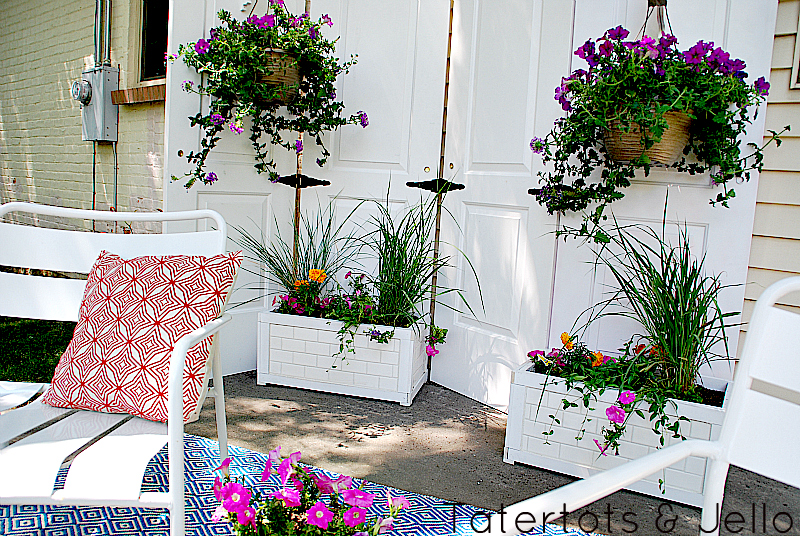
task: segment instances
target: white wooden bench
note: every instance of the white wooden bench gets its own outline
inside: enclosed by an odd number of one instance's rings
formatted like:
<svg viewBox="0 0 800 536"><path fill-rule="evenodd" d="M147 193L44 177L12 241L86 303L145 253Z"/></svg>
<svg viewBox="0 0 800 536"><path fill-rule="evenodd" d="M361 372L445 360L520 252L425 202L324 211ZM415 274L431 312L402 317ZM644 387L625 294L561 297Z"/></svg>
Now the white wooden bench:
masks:
<svg viewBox="0 0 800 536"><path fill-rule="evenodd" d="M226 314L178 340L171 355L168 382L168 425L135 417L51 407L37 401L47 384L0 383L0 504L77 505L119 506L170 509L170 534L178 536L184 535L183 370L186 352L199 341L217 332L231 317ZM147 255L217 255L225 252L227 233L225 221L218 213L208 210L167 213L127 213L99 212L22 203L8 203L0 206L0 218L14 212L73 219L130 222L197 221L211 219L213 230L171 234L117 234L74 231L0 222L0 266L87 274L101 251L106 250L125 258ZM20 318L77 321L86 280L0 272L0 315ZM214 395L221 460L227 457L227 435L219 348L215 341L211 349L211 378L214 385L201 395L200 405L206 394ZM168 447L169 465L169 492L140 492L146 465L166 443ZM66 459L70 466L62 489L54 490L56 478Z"/></svg>

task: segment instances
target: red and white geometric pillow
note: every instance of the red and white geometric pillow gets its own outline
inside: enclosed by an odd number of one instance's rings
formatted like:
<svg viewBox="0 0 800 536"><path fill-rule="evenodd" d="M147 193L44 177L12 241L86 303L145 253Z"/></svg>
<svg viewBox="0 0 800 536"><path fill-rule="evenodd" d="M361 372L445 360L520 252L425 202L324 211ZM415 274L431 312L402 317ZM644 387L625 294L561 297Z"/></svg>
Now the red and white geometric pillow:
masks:
<svg viewBox="0 0 800 536"><path fill-rule="evenodd" d="M114 413L127 413L155 421L167 422L167 381L170 355L176 340L219 316L231 291L242 257L240 252L211 257L193 256L147 256L125 260L114 254L103 251L91 269L80 308L80 315L71 342L57 365L51 385L41 400L49 405ZM208 337L190 349L186 357L183 382L184 423L196 419L200 411L199 400L207 388L209 353L212 337Z"/></svg>

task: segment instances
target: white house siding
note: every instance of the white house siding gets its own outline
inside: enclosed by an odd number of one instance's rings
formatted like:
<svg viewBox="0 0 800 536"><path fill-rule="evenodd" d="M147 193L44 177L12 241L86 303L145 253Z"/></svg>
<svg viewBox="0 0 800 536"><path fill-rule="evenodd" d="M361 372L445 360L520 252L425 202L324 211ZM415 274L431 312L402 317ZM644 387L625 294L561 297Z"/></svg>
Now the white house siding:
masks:
<svg viewBox="0 0 800 536"><path fill-rule="evenodd" d="M792 125L792 131L783 137L783 142L780 148L772 146L765 151L764 168L759 180L752 242L742 320L749 322L755 302L765 288L775 281L794 275L800 275L800 89L790 89L791 78L800 12L800 0L786 0L779 3L772 60L766 122L766 129L779 131L786 125ZM800 314L800 295L792 294L783 299L782 304ZM746 323L741 329L740 348L747 329Z"/></svg>
<svg viewBox="0 0 800 536"><path fill-rule="evenodd" d="M70 207L92 208L92 142L81 141L81 112L79 104L70 98L70 86L73 80L80 79L82 70L94 64L93 51L94 2L4 0L0 20L0 164L0 202L27 201ZM161 208L162 189L164 110L163 102L119 106L118 178L118 209L151 211ZM128 70L130 1L116 0L113 4L111 60L114 66L121 65L121 89L130 87L134 84L125 78ZM97 208L106 209L113 204L113 154L111 144L97 144Z"/></svg>

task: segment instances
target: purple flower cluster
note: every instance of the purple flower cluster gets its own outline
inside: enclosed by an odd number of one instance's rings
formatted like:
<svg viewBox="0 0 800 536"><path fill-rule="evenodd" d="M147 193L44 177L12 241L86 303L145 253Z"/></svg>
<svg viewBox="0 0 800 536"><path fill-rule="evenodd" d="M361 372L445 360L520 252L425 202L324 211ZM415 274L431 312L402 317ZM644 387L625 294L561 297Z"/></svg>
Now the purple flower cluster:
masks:
<svg viewBox="0 0 800 536"><path fill-rule="evenodd" d="M366 112L362 111L358 111L357 114L359 118L359 122L362 127L362 128L366 128L369 124L368 116L367 116Z"/></svg>
<svg viewBox="0 0 800 536"><path fill-rule="evenodd" d="M545 140L534 136L530 143L530 147L533 152L537 154L540 154L544 152L546 145Z"/></svg>
<svg viewBox="0 0 800 536"><path fill-rule="evenodd" d="M284 2L284 0L269 0L270 5L275 6L285 7Z"/></svg>
<svg viewBox="0 0 800 536"><path fill-rule="evenodd" d="M237 134L237 135L242 133L244 129L243 128L239 123L235 122L231 122L229 125L230 130L235 134Z"/></svg>
<svg viewBox="0 0 800 536"><path fill-rule="evenodd" d="M269 14L262 17L258 17L254 15L252 15L248 18L246 22L250 24L254 25L261 29L265 29L276 25L276 19L275 15Z"/></svg>
<svg viewBox="0 0 800 536"><path fill-rule="evenodd" d="M205 182L208 184L213 184L218 178L216 174L217 173L211 172L207 174L205 178Z"/></svg>
<svg viewBox="0 0 800 536"><path fill-rule="evenodd" d="M221 125L225 122L225 118L221 115L216 113L212 114L211 113L210 119L211 123L217 126Z"/></svg>
<svg viewBox="0 0 800 536"><path fill-rule="evenodd" d="M295 142L295 150L298 154L302 152L303 150L303 143L301 139L297 139Z"/></svg>

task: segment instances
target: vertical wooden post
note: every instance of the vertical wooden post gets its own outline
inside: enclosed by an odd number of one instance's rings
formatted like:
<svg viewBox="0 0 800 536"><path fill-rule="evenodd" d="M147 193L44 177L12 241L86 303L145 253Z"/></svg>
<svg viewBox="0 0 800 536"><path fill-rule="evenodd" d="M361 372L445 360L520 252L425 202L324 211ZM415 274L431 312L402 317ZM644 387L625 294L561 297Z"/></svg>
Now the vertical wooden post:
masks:
<svg viewBox="0 0 800 536"><path fill-rule="evenodd" d="M443 110L442 129L440 153L440 159L437 176L440 183L444 176L447 111L448 102L451 46L452 40L453 22L454 0L450 0L450 14L446 65L445 82L443 102ZM443 194L440 190L437 194L436 218L434 242L434 264L438 261L439 256L440 238L441 214ZM438 276L438 270L433 273L431 291L430 320L431 329L429 335L433 334L432 332L435 321L435 311ZM432 357L428 355L427 368L427 382L430 382L431 374Z"/></svg>
<svg viewBox="0 0 800 536"><path fill-rule="evenodd" d="M297 151L296 170L296 183L294 219L293 248L293 269L296 279L301 279L298 269L298 252L299 244L300 222L301 183L302 176L303 150ZM303 133L299 131L297 140L302 143Z"/></svg>

